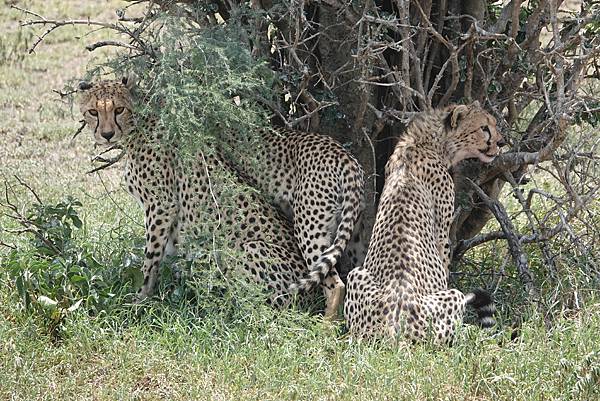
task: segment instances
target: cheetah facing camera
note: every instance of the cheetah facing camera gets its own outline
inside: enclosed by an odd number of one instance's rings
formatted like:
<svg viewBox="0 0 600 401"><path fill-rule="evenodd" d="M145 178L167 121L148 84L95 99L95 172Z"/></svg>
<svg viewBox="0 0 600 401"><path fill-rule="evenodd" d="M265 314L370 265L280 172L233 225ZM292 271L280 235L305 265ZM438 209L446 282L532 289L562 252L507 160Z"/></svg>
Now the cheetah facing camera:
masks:
<svg viewBox="0 0 600 401"><path fill-rule="evenodd" d="M291 299L289 288L308 274L308 268L296 241L292 226L283 215L253 191L243 191L235 197L235 204L227 208L222 201L225 190L216 177L228 176L234 183L244 187L248 185L236 171L220 154L199 153L192 168L184 168L172 149L159 146L160 129L155 119L149 118L135 126L130 89L134 83L129 79L80 84L80 109L88 126L93 132L97 144L108 145L119 142L123 145L127 155L125 178L128 190L141 204L145 213L146 246L143 270L144 281L137 298L142 299L152 294L157 281L159 264L164 257L175 254L181 233L192 227L195 222L201 219L201 212L218 214L223 224L225 239L236 250L244 254L244 270L255 281L265 284L270 294L270 301L275 306L285 306Z"/></svg>
<svg viewBox="0 0 600 401"><path fill-rule="evenodd" d="M450 257L449 230L452 221L454 201L454 185L448 169L465 158L476 158L488 164L498 155L504 140L496 129L496 120L476 103L469 105L454 105L421 113L409 125L406 132L399 141L386 167L386 179L364 265L350 272L347 285L348 289L344 307L344 313L352 333L361 336L376 334L395 336L403 335L414 342L428 338L439 344L452 342L456 324L462 321L466 305L475 307L481 327L489 327L495 324L493 314L495 310L490 296L481 289L465 294L455 289L448 289L448 280Z"/></svg>

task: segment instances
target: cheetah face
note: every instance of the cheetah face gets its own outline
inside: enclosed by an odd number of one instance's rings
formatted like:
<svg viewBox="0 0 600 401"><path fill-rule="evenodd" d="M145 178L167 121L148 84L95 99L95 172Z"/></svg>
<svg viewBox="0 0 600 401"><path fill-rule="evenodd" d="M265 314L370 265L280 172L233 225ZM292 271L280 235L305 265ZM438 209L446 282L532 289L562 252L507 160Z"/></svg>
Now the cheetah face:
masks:
<svg viewBox="0 0 600 401"><path fill-rule="evenodd" d="M464 159L471 158L477 158L484 163L491 163L500 152L500 148L506 144L501 134L497 130L495 118L483 109L477 101L469 105L460 105L450 106L449 120L448 124L450 129L449 137L451 153L451 164L454 165Z"/></svg>
<svg viewBox="0 0 600 401"><path fill-rule="evenodd" d="M79 100L80 108L87 126L93 131L95 142L99 145L111 145L119 142L134 129L133 113L130 89L133 87L133 79L129 78L123 78L122 80L106 81L102 81L92 84L85 82L79 83L80 102Z"/></svg>

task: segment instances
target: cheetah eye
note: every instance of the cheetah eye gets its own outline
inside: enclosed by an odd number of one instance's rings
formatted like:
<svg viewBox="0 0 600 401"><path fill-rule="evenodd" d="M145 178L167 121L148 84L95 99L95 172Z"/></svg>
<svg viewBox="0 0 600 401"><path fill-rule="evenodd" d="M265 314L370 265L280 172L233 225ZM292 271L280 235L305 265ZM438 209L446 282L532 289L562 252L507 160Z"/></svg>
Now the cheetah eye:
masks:
<svg viewBox="0 0 600 401"><path fill-rule="evenodd" d="M124 111L124 107L119 107L115 109L115 113L116 115L120 114Z"/></svg>
<svg viewBox="0 0 600 401"><path fill-rule="evenodd" d="M489 147L491 142L492 136L492 131L490 131L490 127L489 127L486 125L485 127L481 127L481 129L486 135L485 141Z"/></svg>
<svg viewBox="0 0 600 401"><path fill-rule="evenodd" d="M88 112L93 116L98 116L98 112L96 110L92 109L88 110Z"/></svg>

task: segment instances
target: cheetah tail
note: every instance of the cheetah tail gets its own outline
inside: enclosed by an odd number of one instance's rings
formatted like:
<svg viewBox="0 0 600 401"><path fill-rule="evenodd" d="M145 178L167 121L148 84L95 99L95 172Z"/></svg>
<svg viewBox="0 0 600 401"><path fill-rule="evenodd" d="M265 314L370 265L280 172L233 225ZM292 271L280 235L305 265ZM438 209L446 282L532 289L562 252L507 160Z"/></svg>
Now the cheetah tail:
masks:
<svg viewBox="0 0 600 401"><path fill-rule="evenodd" d="M482 289L477 289L465 295L468 306L471 306L477 313L479 325L484 328L489 328L495 325L496 323L494 316L495 312L495 307L491 295L486 291Z"/></svg>
<svg viewBox="0 0 600 401"><path fill-rule="evenodd" d="M306 277L301 279L296 283L290 285L289 290L292 294L304 291L308 291L315 286L321 283L330 270L336 264L339 257L343 253L343 248L333 245L322 254L312 268Z"/></svg>
<svg viewBox="0 0 600 401"><path fill-rule="evenodd" d="M321 283L330 271L337 263L340 257L348 245L361 211L364 187L363 178L363 172L359 163L353 158L347 160L342 169L341 178L341 206L339 216L339 222L333 242L331 246L325 250L315 263L310 268L308 275L289 287L290 293L296 293L302 291L308 291L313 287Z"/></svg>

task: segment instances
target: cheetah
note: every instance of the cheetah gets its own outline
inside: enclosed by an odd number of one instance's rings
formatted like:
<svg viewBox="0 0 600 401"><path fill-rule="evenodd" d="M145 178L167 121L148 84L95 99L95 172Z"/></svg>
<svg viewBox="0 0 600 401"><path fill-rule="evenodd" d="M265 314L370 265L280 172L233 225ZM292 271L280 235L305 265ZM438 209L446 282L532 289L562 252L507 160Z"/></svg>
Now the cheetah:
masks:
<svg viewBox="0 0 600 401"><path fill-rule="evenodd" d="M348 278L344 312L351 333L358 336L382 335L395 337L402 336L414 342L428 339L437 344L451 344L456 325L462 321L466 305L474 307L478 315L480 326L487 327L494 325L494 307L490 295L480 289L467 294L448 288L450 254L449 231L452 220L454 203L454 185L449 169L463 159L477 158L484 163L489 163L497 156L504 141L496 128L496 120L475 102L469 105L453 105L420 113L408 126L406 132L397 144L386 166L386 178L376 217L373 231L364 264L351 271Z"/></svg>
<svg viewBox="0 0 600 401"><path fill-rule="evenodd" d="M308 291L315 285L321 284L325 293L326 303L325 315L328 319L336 317L344 299L345 287L335 267L345 250L351 267L361 264L366 252L359 232L354 232L364 207L363 193L364 189L363 169L356 159L340 144L328 136L279 128L275 130L262 130L254 159L238 167L252 180L253 184L274 201L293 223L294 233L311 274L289 289L293 292ZM248 160L242 156L234 160ZM232 145L235 150L244 147Z"/></svg>
<svg viewBox="0 0 600 401"><path fill-rule="evenodd" d="M150 117L136 124L133 112L134 107L131 90L135 83L131 77L120 80L106 80L93 83L83 82L79 85L79 106L87 125L93 133L96 144L101 145L122 144L127 156L125 178L128 192L138 200L144 210L146 239L143 273L143 283L137 294L138 301L152 294L157 283L159 266L164 257L176 254L181 235L202 218L201 212L218 214L224 228L225 240L236 250L244 255L244 269L250 278L265 285L270 294L270 301L274 306L281 307L289 304L293 297L289 290L293 284L297 285L310 272L299 247L291 223L274 207L254 191L242 191L235 199L235 205L227 207L221 202L225 189L221 182L214 182L215 177L228 177L234 184L244 186L248 184L220 152L199 152L191 168L182 165L174 150L159 146L160 129L156 118Z"/></svg>

